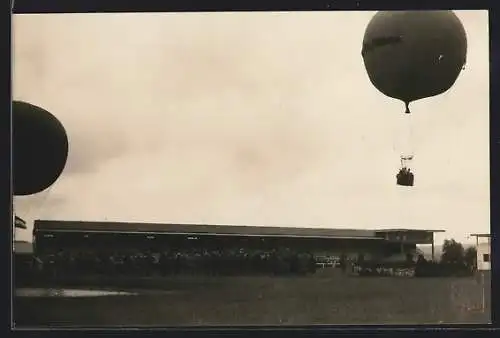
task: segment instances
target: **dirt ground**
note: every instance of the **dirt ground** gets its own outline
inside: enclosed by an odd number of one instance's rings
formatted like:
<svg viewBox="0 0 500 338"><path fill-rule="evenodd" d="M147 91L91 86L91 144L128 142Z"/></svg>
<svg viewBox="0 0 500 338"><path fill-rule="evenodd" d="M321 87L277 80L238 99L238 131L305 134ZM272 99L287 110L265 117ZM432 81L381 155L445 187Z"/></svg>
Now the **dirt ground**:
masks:
<svg viewBox="0 0 500 338"><path fill-rule="evenodd" d="M16 297L14 301L14 319L16 327L77 326L93 327L114 326L257 325L364 324L425 324L448 323L490 323L490 278L485 279L485 305L483 311L481 278L419 278L361 277L345 276L339 273L324 272L306 277L186 277L148 278L129 280L122 278L113 289L140 291L141 295L79 298L40 297L36 298ZM90 288L110 284L102 281L80 279L78 283ZM79 286L67 281L67 285Z"/></svg>

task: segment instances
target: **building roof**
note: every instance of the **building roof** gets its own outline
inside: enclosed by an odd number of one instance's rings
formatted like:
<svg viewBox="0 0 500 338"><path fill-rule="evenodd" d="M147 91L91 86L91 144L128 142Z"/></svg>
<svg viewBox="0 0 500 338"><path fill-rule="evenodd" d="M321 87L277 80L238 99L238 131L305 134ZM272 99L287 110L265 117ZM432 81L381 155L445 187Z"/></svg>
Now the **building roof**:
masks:
<svg viewBox="0 0 500 338"><path fill-rule="evenodd" d="M379 232L426 232L431 233L429 232L436 233L441 233L445 232L445 230L427 229L414 229L396 228L393 228L389 229L378 229L374 231Z"/></svg>
<svg viewBox="0 0 500 338"><path fill-rule="evenodd" d="M336 239L358 239L383 240L384 238L378 235L381 233L394 232L440 232L441 230L392 229L382 230L347 229L317 228L281 227L259 226L223 225L191 224L138 223L126 222L98 222L76 221L46 220L36 220L34 223L34 231L103 233L104 232L119 233L183 234L190 235L194 234L199 235L236 236L275 237L325 238Z"/></svg>
<svg viewBox="0 0 500 338"><path fill-rule="evenodd" d="M143 233L182 234L189 234L229 236L250 236L273 237L286 237L356 239L366 239L379 240L374 230L313 228L276 227L225 225L185 224L134 223L126 222L97 222L69 221L35 220L34 231L69 232L100 232Z"/></svg>

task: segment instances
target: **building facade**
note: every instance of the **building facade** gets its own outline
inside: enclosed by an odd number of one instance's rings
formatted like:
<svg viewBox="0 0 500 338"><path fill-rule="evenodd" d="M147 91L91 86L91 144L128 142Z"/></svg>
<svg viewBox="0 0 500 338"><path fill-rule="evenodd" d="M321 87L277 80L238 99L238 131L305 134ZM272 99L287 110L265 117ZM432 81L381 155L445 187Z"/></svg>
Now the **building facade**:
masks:
<svg viewBox="0 0 500 338"><path fill-rule="evenodd" d="M261 250L273 250L281 248L290 248L296 251L308 253L335 256L345 255L354 258L361 256L366 260L396 257L403 259L408 255L416 255L418 244L433 244L433 234L438 230L421 230L399 229L374 230L317 228L266 227L260 226L169 224L112 222L94 222L35 220L33 234L36 253L56 252L60 250L87 250L109 252L139 250L161 252L165 250L198 249L206 250L237 249L241 248Z"/></svg>
<svg viewBox="0 0 500 338"><path fill-rule="evenodd" d="M491 234L472 234L471 236L476 238L477 260L477 271L491 271Z"/></svg>

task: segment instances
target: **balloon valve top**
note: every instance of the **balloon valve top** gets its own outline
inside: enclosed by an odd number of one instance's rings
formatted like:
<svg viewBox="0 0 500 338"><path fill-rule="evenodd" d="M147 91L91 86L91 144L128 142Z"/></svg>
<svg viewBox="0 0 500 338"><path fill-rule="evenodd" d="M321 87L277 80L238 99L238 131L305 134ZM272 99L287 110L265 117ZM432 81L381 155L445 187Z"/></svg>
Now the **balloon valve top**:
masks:
<svg viewBox="0 0 500 338"><path fill-rule="evenodd" d="M405 114L410 114L409 104L410 104L409 102L405 102Z"/></svg>

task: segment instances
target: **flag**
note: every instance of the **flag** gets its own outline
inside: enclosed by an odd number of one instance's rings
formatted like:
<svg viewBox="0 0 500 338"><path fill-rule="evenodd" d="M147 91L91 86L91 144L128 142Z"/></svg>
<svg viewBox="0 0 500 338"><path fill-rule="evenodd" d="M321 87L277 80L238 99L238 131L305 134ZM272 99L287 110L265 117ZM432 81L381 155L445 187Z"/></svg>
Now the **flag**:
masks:
<svg viewBox="0 0 500 338"><path fill-rule="evenodd" d="M17 216L15 216L14 226L17 228L26 229L27 229L27 226L25 221L19 217Z"/></svg>

